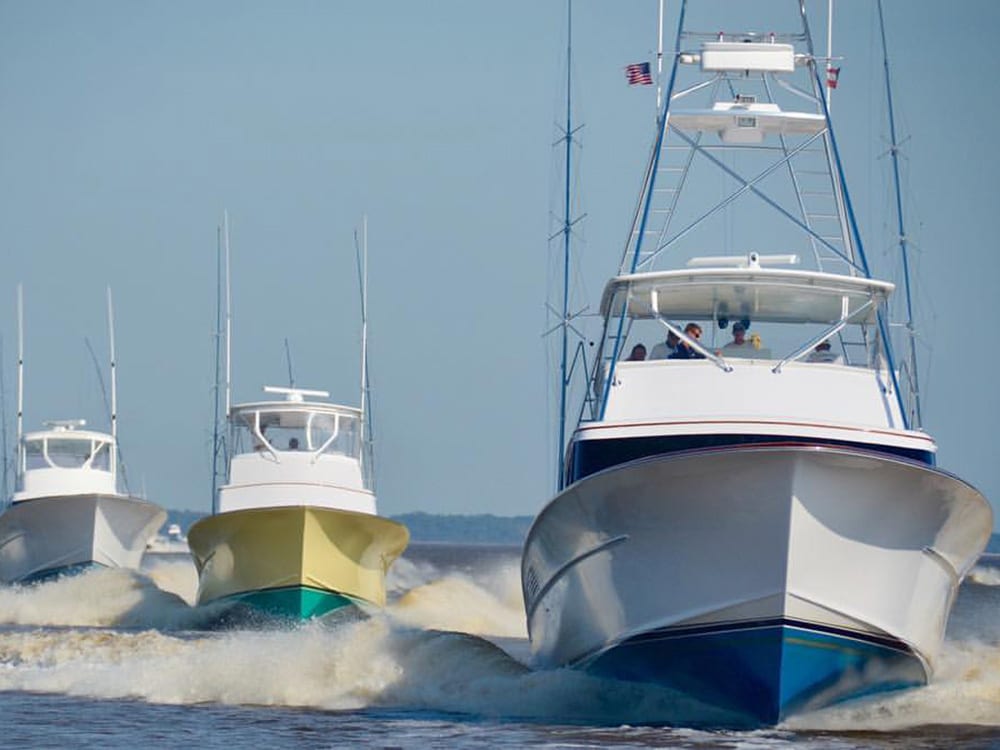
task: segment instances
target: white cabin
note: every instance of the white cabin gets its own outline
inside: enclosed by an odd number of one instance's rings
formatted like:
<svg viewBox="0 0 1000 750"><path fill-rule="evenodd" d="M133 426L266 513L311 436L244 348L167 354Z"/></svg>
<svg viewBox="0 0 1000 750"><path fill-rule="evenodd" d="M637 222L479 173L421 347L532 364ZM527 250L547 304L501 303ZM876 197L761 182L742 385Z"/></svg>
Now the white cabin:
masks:
<svg viewBox="0 0 1000 750"><path fill-rule="evenodd" d="M375 497L365 480L362 462L363 416L360 409L312 400L306 401L303 396L326 396L326 392L266 387L266 392L286 394L286 400L248 403L233 406L229 419L234 435L234 450L230 459L228 482L220 487L217 513L258 508L309 505L376 514Z"/></svg>
<svg viewBox="0 0 1000 750"><path fill-rule="evenodd" d="M116 472L117 457L114 438L109 434L79 429L85 425L85 420L64 420L44 423L51 429L24 434L22 438L19 455L18 486L12 498L14 503L40 497L102 494L118 495Z"/></svg>
<svg viewBox="0 0 1000 750"><path fill-rule="evenodd" d="M860 442L887 443L931 453L936 448L925 434L906 430L894 376L880 343L877 313L893 289L893 284L867 278L785 268L764 268L752 255L738 267L707 267L619 276L608 283L601 306L605 317L625 316L627 334L609 383L606 363L595 389L604 406L602 419L582 423L577 437L609 437L616 426L629 427L628 434L719 433L808 434L818 430L828 437ZM624 361L622 355L638 342L650 350L671 332L699 352L697 358ZM739 322L746 330L748 343L734 353L729 324ZM692 341L683 330L692 321L702 328L702 337ZM837 352L815 350L822 341L836 343Z"/></svg>

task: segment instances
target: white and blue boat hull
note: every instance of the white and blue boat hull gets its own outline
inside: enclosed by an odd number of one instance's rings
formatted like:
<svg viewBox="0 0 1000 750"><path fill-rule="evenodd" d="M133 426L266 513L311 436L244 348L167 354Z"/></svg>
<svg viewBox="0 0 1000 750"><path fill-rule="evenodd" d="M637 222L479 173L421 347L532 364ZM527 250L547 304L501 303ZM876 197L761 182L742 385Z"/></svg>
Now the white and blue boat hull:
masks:
<svg viewBox="0 0 1000 750"><path fill-rule="evenodd" d="M873 452L814 445L736 447L658 456L622 464L581 479L554 498L538 517L526 540L522 576L533 655L538 667L577 667L601 676L673 688L750 724L774 724L791 714L870 693L915 686L928 681L958 583L985 544L991 510L979 493L961 480L924 464ZM682 716L673 720L697 724L699 716Z"/></svg>

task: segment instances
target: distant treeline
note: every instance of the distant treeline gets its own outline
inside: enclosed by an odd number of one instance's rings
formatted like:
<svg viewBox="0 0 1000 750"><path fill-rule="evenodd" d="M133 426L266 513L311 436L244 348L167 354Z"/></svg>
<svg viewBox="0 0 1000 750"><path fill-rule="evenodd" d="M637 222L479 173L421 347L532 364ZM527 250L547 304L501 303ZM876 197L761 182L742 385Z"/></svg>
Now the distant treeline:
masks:
<svg viewBox="0 0 1000 750"><path fill-rule="evenodd" d="M498 516L491 514L461 515L443 515L418 512L391 516L392 519L407 526L413 542L454 542L488 544L504 544L521 545L533 520L533 516ZM168 525L177 523L185 534L193 523L207 514L193 511L169 510L168 519L160 533L165 533Z"/></svg>
<svg viewBox="0 0 1000 750"><path fill-rule="evenodd" d="M533 516L498 516L490 514L464 515L441 515L418 512L393 516L392 519L407 526L410 532L412 540L418 542L454 542L522 545L533 520Z"/></svg>

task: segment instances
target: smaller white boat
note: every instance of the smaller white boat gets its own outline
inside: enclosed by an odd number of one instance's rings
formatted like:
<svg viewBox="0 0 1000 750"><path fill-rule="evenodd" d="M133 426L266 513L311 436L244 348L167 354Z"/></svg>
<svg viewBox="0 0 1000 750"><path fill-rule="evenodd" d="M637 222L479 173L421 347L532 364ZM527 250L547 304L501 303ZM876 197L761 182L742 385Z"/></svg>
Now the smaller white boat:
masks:
<svg viewBox="0 0 1000 750"><path fill-rule="evenodd" d="M46 429L25 434L22 430L23 376L23 336L19 336L18 401L18 448L15 492L0 516L0 583L31 583L97 566L138 569L147 544L166 519L166 513L156 505L119 490L113 331L112 327L111 365L112 381L111 434L86 429L84 419L45 422ZM19 331L21 326L21 298L19 289ZM111 315L109 291L109 320Z"/></svg>

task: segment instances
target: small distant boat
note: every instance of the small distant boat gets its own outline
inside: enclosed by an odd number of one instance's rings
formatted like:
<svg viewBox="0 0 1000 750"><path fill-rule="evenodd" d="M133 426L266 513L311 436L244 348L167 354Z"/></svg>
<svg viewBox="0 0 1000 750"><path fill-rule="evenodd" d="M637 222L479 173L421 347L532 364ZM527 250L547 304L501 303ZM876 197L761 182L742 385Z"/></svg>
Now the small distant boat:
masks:
<svg viewBox="0 0 1000 750"><path fill-rule="evenodd" d="M84 429L85 420L45 421L46 430L22 433L23 351L19 352L18 385L18 444L15 491L0 517L0 581L7 583L32 583L98 566L138 569L148 542L166 519L166 513L156 505L119 490L114 350L112 333L112 379L111 434ZM19 288L19 329L21 304Z"/></svg>
<svg viewBox="0 0 1000 750"><path fill-rule="evenodd" d="M150 541L147 546L147 551L152 553L165 554L189 554L190 551L187 543L187 539L182 530L181 526L175 522L168 525L166 534L157 534L155 538Z"/></svg>
<svg viewBox="0 0 1000 750"><path fill-rule="evenodd" d="M364 409L328 403L328 392L290 387L264 387L276 399L229 406L230 382L225 386L230 434L228 472L214 499L214 512L191 526L187 538L199 575L198 605L227 602L289 619L307 619L346 609L361 610L386 604L385 576L390 565L405 549L409 536L405 526L378 516L371 478ZM228 335L226 373L230 373ZM362 383L368 379L362 366Z"/></svg>
<svg viewBox="0 0 1000 750"><path fill-rule="evenodd" d="M767 725L850 698L925 684L929 680L958 586L988 541L993 523L990 505L974 487L936 466L936 443L921 427L915 362L895 359L889 298L896 286L872 276L851 211L825 96L823 59L814 53L803 3L800 31L785 34L688 32L682 1L673 61L641 197L619 273L607 283L601 304L603 332L576 428L565 443L559 491L538 515L524 542L522 584L533 657L537 666L578 668L599 676L675 689L739 724ZM630 355L642 338L660 342L650 353ZM691 711L668 721L698 724L704 719ZM730 192L715 204L720 169ZM563 323L563 402L566 392L566 322ZM769 344L750 342L751 325ZM664 269L653 265L670 254L673 263ZM758 253L771 243L781 254ZM729 253L702 257L703 249Z"/></svg>

